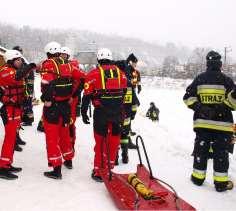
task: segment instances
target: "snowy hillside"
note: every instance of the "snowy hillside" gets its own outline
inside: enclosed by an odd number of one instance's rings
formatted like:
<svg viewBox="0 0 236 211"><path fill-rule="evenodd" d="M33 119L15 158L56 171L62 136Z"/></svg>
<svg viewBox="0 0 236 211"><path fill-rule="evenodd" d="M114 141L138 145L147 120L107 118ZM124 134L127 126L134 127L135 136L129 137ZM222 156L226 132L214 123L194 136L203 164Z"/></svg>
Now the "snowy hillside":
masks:
<svg viewBox="0 0 236 211"><path fill-rule="evenodd" d="M193 148L194 134L192 130L192 111L187 109L182 101L182 97L184 93L184 89L181 81L174 85L173 81L169 83L168 87L163 88L157 80L145 79L149 80L148 85L153 84L153 86L144 86L140 96L141 104L136 118L133 124L133 129L144 138L150 158L153 171L155 176L169 183L175 188L179 195L199 210L236 210L236 189L223 193L217 193L214 188L212 177L212 161L209 161L207 180L202 187L197 187L192 184L189 178L192 170L192 158L190 155ZM0 211L10 210L13 211L19 210L28 211L43 211L64 210L68 211L77 210L117 210L103 184L94 182L90 177L93 163L93 143L92 124L85 126L79 118L77 122L77 131L76 156L74 162L74 170L68 170L63 167L63 178L60 182L43 177L43 172L48 169L47 164L45 142L44 134L36 132L37 123L41 115L41 106L35 106L35 122L33 127L25 127L25 131L21 131L21 135L27 143L23 152L15 154L15 160L14 165L23 167L23 171L19 175L19 179L15 181L10 181L0 180L0 196L1 200ZM154 101L160 110L160 123L154 123L144 117L145 112L148 109L150 101ZM129 164L121 164L114 170L118 172L131 172L135 170L138 159L136 151L132 150L129 154L130 158ZM236 156L231 155L229 175L232 180L236 181ZM0 128L1 134L1 141L4 134L2 124Z"/></svg>

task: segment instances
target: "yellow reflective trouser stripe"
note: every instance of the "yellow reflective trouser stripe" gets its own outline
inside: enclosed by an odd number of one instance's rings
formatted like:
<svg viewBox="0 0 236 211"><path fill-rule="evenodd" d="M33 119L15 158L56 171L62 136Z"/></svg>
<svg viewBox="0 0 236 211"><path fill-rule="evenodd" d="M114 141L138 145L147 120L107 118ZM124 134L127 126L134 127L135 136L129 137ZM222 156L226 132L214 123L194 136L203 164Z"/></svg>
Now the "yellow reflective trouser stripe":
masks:
<svg viewBox="0 0 236 211"><path fill-rule="evenodd" d="M100 98L105 99L109 99L118 98L122 98L122 96L103 96Z"/></svg>
<svg viewBox="0 0 236 211"><path fill-rule="evenodd" d="M213 149L210 145L209 152L213 152Z"/></svg>
<svg viewBox="0 0 236 211"><path fill-rule="evenodd" d="M122 144L128 144L129 140L130 139L121 139L120 142Z"/></svg>
<svg viewBox="0 0 236 211"><path fill-rule="evenodd" d="M205 179L206 175L207 174L197 172L193 172L192 175L194 177L200 179Z"/></svg>
<svg viewBox="0 0 236 211"><path fill-rule="evenodd" d="M27 80L27 84L33 84L34 82L34 80Z"/></svg>
<svg viewBox="0 0 236 211"><path fill-rule="evenodd" d="M129 119L131 118L126 118L125 120L124 118L123 126L125 126L129 125L131 120Z"/></svg>
<svg viewBox="0 0 236 211"><path fill-rule="evenodd" d="M26 88L25 91L26 96L29 96L29 93Z"/></svg>
<svg viewBox="0 0 236 211"><path fill-rule="evenodd" d="M132 105L132 111L137 111L137 107L139 106L135 105Z"/></svg>
<svg viewBox="0 0 236 211"><path fill-rule="evenodd" d="M213 177L214 181L221 182L227 182L229 180L227 171L226 173L224 173L214 172L214 176Z"/></svg>
<svg viewBox="0 0 236 211"><path fill-rule="evenodd" d="M68 86L72 86L72 83L68 83L70 84L62 84L54 85L57 87L63 87Z"/></svg>
<svg viewBox="0 0 236 211"><path fill-rule="evenodd" d="M209 120L198 119L194 121L194 128L204 128L218 130L222 131L233 132L233 123L224 122L220 122L211 120Z"/></svg>
<svg viewBox="0 0 236 211"><path fill-rule="evenodd" d="M221 182L227 182L228 181L228 177L226 176L227 177L222 177L214 176L213 179L214 177L214 181Z"/></svg>
<svg viewBox="0 0 236 211"><path fill-rule="evenodd" d="M192 105L193 104L198 101L197 97L191 97L189 98L185 100L184 99L184 103L188 106Z"/></svg>

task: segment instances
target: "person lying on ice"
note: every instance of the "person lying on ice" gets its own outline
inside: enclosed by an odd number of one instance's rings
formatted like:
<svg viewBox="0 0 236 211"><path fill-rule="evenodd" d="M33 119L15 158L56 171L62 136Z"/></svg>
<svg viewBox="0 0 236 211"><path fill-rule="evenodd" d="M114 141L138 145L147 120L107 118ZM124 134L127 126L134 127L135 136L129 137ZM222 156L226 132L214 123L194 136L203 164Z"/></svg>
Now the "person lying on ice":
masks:
<svg viewBox="0 0 236 211"><path fill-rule="evenodd" d="M150 108L148 110L146 114L146 118L147 117L153 121L159 121L159 113L160 113L159 109L155 106L154 102L151 102L150 104Z"/></svg>
<svg viewBox="0 0 236 211"><path fill-rule="evenodd" d="M111 51L105 48L99 50L97 54L97 58L98 64L96 68L91 70L87 75L85 81L84 90L84 94L82 100L81 112L83 121L85 124L89 124L89 118L87 114L88 107L91 99L94 107L93 123L95 143L94 152L95 152L94 161L94 166L91 177L96 181L102 182L101 174L100 173L100 169L108 169L109 163L113 169L116 156L120 142L120 133L121 129L120 127L124 94L127 87L127 80L125 75L117 66L113 64ZM110 161L108 158L108 152L110 155Z"/></svg>

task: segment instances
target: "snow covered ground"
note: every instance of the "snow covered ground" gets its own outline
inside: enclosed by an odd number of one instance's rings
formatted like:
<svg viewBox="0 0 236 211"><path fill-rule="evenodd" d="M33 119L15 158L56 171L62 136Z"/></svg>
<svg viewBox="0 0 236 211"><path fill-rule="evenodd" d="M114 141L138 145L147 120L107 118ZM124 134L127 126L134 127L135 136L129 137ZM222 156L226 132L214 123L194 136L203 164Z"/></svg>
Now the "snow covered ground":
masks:
<svg viewBox="0 0 236 211"><path fill-rule="evenodd" d="M144 86L140 96L141 101L141 105L133 125L133 129L144 138L150 158L153 171L155 176L167 182L173 186L181 197L187 201L199 210L236 210L236 189L223 193L217 193L214 189L212 177L212 161L209 161L207 179L202 187L196 187L189 180L192 169L192 159L191 154L193 147L194 134L192 130L192 111L187 109L182 101L182 97L184 93L184 88L181 88L185 82L174 83L169 80L169 85L162 88L156 85L162 83L160 78L160 83L155 80L147 79L149 86ZM52 180L44 177L43 172L48 169L47 164L45 142L44 134L36 132L37 123L41 115L41 106L35 106L35 122L33 127L25 127L25 131L21 131L21 136L27 143L22 153L16 152L14 165L23 167L23 171L19 175L19 179L15 181L10 181L0 180L0 211L10 210L13 211L20 210L29 211L76 210L117 210L103 184L94 182L90 177L93 164L93 147L94 143L92 131L92 124L85 126L79 118L77 122L77 131L76 156L74 162L74 170L68 170L63 167L63 179L59 181ZM130 159L129 164L121 164L114 170L118 172L130 172L135 171L138 160L136 151L132 150L129 155ZM151 101L154 101L160 110L160 123L154 123L144 117L145 113L148 108ZM234 182L236 179L236 155L230 155L230 163L229 176ZM1 134L0 133L1 142L4 135L2 123L0 128Z"/></svg>

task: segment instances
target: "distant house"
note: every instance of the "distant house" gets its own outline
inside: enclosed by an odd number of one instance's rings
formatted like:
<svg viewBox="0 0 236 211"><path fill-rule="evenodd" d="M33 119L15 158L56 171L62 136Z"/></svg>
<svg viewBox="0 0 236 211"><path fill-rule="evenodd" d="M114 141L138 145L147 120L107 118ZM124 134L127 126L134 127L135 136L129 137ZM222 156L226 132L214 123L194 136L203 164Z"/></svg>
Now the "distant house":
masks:
<svg viewBox="0 0 236 211"><path fill-rule="evenodd" d="M183 65L175 65L175 71L180 72L184 72L185 70L185 66Z"/></svg>
<svg viewBox="0 0 236 211"><path fill-rule="evenodd" d="M4 52L5 54L6 49L4 47L0 46L0 67L4 65L5 63L3 56Z"/></svg>

